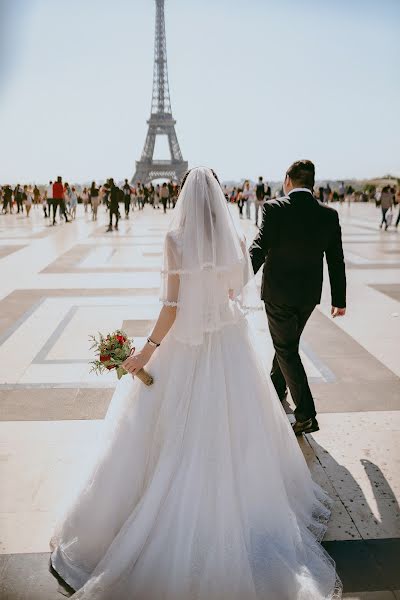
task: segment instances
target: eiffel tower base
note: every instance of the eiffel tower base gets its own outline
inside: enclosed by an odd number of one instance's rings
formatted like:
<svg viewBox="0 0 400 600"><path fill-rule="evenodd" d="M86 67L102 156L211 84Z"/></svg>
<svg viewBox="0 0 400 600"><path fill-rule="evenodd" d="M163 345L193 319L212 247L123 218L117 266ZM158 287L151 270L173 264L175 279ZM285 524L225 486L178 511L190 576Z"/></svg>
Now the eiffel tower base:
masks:
<svg viewBox="0 0 400 600"><path fill-rule="evenodd" d="M157 161L151 160L149 161L141 160L136 162L136 171L130 183L135 184L140 183L145 185L156 179L169 179L175 181L180 181L188 169L188 161L161 160Z"/></svg>

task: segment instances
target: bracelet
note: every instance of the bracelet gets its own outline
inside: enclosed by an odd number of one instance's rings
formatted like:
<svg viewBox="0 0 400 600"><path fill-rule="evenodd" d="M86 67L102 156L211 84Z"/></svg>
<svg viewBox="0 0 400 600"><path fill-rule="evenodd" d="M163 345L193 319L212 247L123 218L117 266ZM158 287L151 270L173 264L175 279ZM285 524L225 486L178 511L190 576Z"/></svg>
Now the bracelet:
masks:
<svg viewBox="0 0 400 600"><path fill-rule="evenodd" d="M157 348L160 346L160 343L157 343L153 341L149 336L147 339L147 343L148 342L150 346Z"/></svg>

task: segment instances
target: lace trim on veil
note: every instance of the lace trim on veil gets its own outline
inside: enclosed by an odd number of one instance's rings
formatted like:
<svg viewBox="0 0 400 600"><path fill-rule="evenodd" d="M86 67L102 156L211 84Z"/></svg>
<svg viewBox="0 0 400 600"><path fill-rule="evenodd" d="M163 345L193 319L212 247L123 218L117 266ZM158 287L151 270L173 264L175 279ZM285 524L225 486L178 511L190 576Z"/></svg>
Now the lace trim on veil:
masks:
<svg viewBox="0 0 400 600"><path fill-rule="evenodd" d="M219 266L212 263L205 263L198 267L191 269L161 269L161 275L177 275L192 274L201 273L202 271L211 270L217 272L227 272L231 271L235 269L242 269L244 264L246 263L245 259L238 261L232 265L223 265Z"/></svg>

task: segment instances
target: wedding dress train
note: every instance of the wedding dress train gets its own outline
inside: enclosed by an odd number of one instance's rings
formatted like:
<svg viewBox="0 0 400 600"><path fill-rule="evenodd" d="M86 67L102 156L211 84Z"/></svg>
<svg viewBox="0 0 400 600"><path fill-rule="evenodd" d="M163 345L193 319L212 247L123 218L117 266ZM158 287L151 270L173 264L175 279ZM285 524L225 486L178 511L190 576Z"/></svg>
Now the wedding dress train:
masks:
<svg viewBox="0 0 400 600"><path fill-rule="evenodd" d="M191 347L176 341L170 333L147 366L156 381L150 389L128 376L119 381L113 400L113 428L108 442L92 474L53 540L52 565L78 593L73 598L88 600L262 600L313 600L339 597L334 564L318 542L323 536L329 516L329 498L311 479L309 471L279 400L273 395L253 347L248 322L244 319L209 335L201 347Z"/></svg>

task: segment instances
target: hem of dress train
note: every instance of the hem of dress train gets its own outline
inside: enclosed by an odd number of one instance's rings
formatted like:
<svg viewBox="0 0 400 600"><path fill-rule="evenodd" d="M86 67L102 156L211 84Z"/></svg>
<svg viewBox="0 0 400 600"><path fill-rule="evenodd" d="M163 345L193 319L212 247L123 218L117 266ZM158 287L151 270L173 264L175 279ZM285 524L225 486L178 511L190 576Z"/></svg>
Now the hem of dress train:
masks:
<svg viewBox="0 0 400 600"><path fill-rule="evenodd" d="M341 580L337 574L335 561L332 558L321 545L321 543L326 533L331 516L333 503L331 499L322 488L319 488L324 495L320 495L315 491L316 500L312 514L312 519L307 528L316 541L320 546L330 564L335 568L336 578L331 595L326 600L342 600L343 586ZM92 576L71 562L62 550L60 546L56 546L51 555L51 563L53 568L60 576L75 592L82 588L91 578Z"/></svg>
<svg viewBox="0 0 400 600"><path fill-rule="evenodd" d="M75 592L84 586L84 584L92 577L73 563L72 563L58 545L52 553L50 558L52 567L58 574Z"/></svg>

